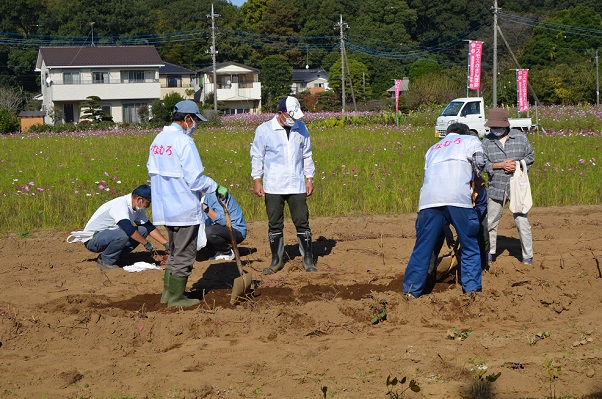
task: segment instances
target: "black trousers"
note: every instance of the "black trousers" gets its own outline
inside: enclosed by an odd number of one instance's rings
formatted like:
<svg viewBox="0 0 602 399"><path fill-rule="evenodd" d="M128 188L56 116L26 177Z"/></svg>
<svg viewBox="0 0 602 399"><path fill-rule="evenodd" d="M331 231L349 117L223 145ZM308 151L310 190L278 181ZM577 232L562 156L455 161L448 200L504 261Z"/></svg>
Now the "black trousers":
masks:
<svg viewBox="0 0 602 399"><path fill-rule="evenodd" d="M205 227L205 233L207 237L207 247L211 247L216 251L224 252L229 250L231 244L231 240L228 228L224 226L217 224ZM241 233L237 230L233 228L233 233L237 244L239 244L243 241L243 237Z"/></svg>
<svg viewBox="0 0 602 399"><path fill-rule="evenodd" d="M284 204L287 203L291 214L292 220L296 228L297 233L304 233L310 231L309 220L309 211L307 206L306 193L281 195L282 194L271 194L265 193L265 199L266 209L269 222L269 233L279 233L283 232L284 226Z"/></svg>

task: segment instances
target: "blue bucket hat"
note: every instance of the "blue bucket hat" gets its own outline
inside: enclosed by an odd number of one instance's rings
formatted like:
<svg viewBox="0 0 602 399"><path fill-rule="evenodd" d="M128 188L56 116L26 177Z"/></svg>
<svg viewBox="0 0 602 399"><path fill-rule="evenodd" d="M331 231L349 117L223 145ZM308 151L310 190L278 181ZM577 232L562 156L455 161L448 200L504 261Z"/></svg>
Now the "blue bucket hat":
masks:
<svg viewBox="0 0 602 399"><path fill-rule="evenodd" d="M201 121L207 121L207 119L202 116L197 105L194 101L190 100L184 100L177 103L174 108L173 112L176 113L176 112L184 114L193 114L197 116Z"/></svg>
<svg viewBox="0 0 602 399"><path fill-rule="evenodd" d="M149 201L151 201L151 188L149 185L143 184L134 189L133 194L139 196L148 200Z"/></svg>

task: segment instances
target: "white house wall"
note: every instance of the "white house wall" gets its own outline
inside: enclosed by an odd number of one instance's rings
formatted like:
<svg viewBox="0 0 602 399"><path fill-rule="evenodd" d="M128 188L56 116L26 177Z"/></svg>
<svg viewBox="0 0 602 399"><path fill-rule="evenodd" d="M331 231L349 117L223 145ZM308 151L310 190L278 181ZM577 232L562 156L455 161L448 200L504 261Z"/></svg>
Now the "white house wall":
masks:
<svg viewBox="0 0 602 399"><path fill-rule="evenodd" d="M48 69L43 62L40 68L40 75L43 100L43 110L49 112L56 106L61 107L66 103L74 104L74 110L77 123L77 116L81 111L81 102L85 101L89 96L99 96L101 105L111 105L111 114L115 122L123 122L122 103L146 103L150 106L153 102L161 97L161 84L159 80L158 69L127 67L114 68L110 69L102 68L60 68ZM121 83L121 70L133 71L138 70L144 70L145 83ZM63 84L63 72L79 72L80 84ZM108 72L109 83L93 83L92 72ZM53 120L47 115L45 119L45 123L53 124Z"/></svg>

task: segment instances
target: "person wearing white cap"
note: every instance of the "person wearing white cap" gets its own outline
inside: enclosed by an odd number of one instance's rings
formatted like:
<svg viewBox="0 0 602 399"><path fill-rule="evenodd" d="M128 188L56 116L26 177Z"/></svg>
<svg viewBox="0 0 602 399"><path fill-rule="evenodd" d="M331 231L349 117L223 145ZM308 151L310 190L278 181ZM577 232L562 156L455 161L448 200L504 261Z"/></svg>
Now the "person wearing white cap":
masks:
<svg viewBox="0 0 602 399"><path fill-rule="evenodd" d="M156 225L165 225L168 232L170 253L166 263L163 292L161 298L161 303L166 303L168 307L183 306L192 306L199 303L198 299L187 298L184 294L187 282L192 270L196 255L196 244L200 224L205 222L205 214L200 200L203 194L216 192L225 199L228 195L227 188L218 185L213 179L203 174L204 168L194 140L189 136L196 130L197 122L206 120L200 113L197 104L189 99L176 103L172 117L173 124L164 127L151 144L147 165L153 191L153 219Z"/></svg>
<svg viewBox="0 0 602 399"><path fill-rule="evenodd" d="M256 130L250 153L255 194L259 197L264 197L269 224L268 235L272 257L271 264L263 270L263 274L272 274L282 269L284 265L284 243L283 239L284 219L284 203L287 203L296 229L303 266L307 272L316 272L312 251L311 234L309 223L309 213L306 198L312 195L314 190L313 179L315 172L315 167L312 157L312 145L307 127L300 119L304 116L298 100L290 95L280 101L277 114L270 120L260 125Z"/></svg>

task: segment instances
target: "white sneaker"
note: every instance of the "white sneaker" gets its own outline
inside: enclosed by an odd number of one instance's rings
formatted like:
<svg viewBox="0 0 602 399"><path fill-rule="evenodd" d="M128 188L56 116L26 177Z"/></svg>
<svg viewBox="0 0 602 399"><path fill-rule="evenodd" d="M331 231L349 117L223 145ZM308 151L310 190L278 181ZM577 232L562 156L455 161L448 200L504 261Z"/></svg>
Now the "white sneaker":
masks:
<svg viewBox="0 0 602 399"><path fill-rule="evenodd" d="M214 256L209 258L209 260L223 260L230 261L234 259L235 258L234 253L232 249L228 249L230 250L224 252L216 251L215 255Z"/></svg>

